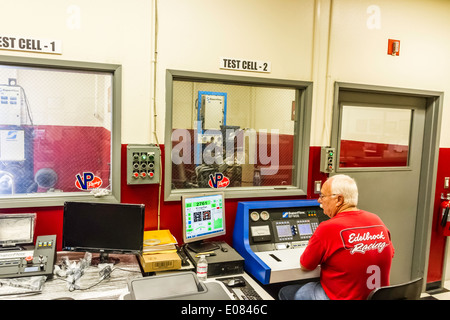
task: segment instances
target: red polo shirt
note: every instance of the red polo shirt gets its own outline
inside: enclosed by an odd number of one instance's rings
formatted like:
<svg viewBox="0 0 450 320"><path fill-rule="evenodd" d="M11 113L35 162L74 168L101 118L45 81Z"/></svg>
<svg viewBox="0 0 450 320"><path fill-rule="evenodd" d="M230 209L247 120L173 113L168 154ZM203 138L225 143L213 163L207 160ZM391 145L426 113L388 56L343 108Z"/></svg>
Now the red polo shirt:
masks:
<svg viewBox="0 0 450 320"><path fill-rule="evenodd" d="M366 299L370 292L377 287L389 285L389 279L391 264L394 253L394 248L391 241L389 231L377 215L363 210L342 212L330 219L321 223L313 235L300 259L301 265L308 269L314 270L319 264L321 268L320 280L323 288L330 299L341 299L350 300Z"/></svg>

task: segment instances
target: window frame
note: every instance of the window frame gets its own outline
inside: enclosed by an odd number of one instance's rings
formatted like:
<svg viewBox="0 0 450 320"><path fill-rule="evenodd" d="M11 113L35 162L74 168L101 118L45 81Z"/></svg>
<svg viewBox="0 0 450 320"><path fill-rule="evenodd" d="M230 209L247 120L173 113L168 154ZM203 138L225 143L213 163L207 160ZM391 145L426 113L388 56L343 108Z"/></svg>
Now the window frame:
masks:
<svg viewBox="0 0 450 320"><path fill-rule="evenodd" d="M422 90L408 89L371 85L342 82L336 82L334 86L333 119L332 117L331 145L336 147L336 152L335 156L337 160L336 173L369 172L402 171L410 171L410 155L413 150L409 148L408 161L407 166L399 167L339 167L341 137L342 109L342 105L354 105L374 107L408 109L412 111L411 118L410 136L409 141L411 143L414 130L415 116L417 108L426 108L417 106L414 101L417 97L424 99L424 104L429 103L425 101L431 97L438 97L441 93L430 92ZM399 97L407 100L401 102L397 102ZM412 103L409 99L413 99Z"/></svg>
<svg viewBox="0 0 450 320"><path fill-rule="evenodd" d="M0 208L14 208L63 206L65 201L87 201L106 202L120 202L120 192L121 180L120 176L121 158L121 97L122 65L62 60L8 56L0 55L0 64L10 66L53 69L61 69L70 71L107 72L112 74L112 116L111 139L111 194L100 197L95 197L89 192L72 192L50 193L21 194L12 196L5 196L0 198Z"/></svg>
<svg viewBox="0 0 450 320"><path fill-rule="evenodd" d="M209 192L218 191L218 189L210 188L180 189L172 189L172 161L171 157L172 145L171 137L173 128L172 123L173 109L173 81L189 81L218 82L236 85L265 86L284 87L296 90L295 121L294 139L293 182L293 186L269 186L221 188L220 191L224 192L225 198L251 198L297 196L303 196L307 195L310 139L312 106L312 98L313 82L302 81L241 76L207 73L166 69L166 111L165 115L166 119L165 124L165 166L164 189L164 197L165 201L176 201L180 200L183 194L195 194L199 192Z"/></svg>

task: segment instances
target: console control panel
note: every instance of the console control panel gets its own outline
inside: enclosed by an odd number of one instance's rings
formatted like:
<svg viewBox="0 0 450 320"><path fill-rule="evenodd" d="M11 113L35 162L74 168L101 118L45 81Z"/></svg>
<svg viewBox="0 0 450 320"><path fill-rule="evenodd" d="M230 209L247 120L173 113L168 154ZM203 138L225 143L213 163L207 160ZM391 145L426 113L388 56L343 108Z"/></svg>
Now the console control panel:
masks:
<svg viewBox="0 0 450 320"><path fill-rule="evenodd" d="M10 278L28 276L37 276L44 275L49 277L53 277L53 270L56 257L56 235L51 235L47 236L38 236L34 248L29 250L25 249L21 250L10 250L0 251L0 278Z"/></svg>
<svg viewBox="0 0 450 320"><path fill-rule="evenodd" d="M245 260L244 269L262 284L268 284L317 278L320 276L320 267L308 272L303 271L300 267L300 258L307 246L309 240L318 227L320 223L328 219L317 200L277 200L275 201L259 201L239 202L237 210L233 235L233 246Z"/></svg>
<svg viewBox="0 0 450 320"><path fill-rule="evenodd" d="M270 208L257 210L253 210L249 213L250 217L249 222L249 239L250 245L255 252L273 250L278 250L301 247L305 247L308 241L318 226L320 222L327 218L323 213L322 209L318 207L302 207L300 208Z"/></svg>

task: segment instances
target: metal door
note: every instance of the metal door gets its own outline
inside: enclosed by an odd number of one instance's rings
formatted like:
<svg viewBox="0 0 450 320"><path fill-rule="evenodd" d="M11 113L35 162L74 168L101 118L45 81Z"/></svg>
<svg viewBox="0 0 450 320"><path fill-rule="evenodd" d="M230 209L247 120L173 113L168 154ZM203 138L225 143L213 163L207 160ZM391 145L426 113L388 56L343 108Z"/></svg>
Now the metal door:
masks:
<svg viewBox="0 0 450 320"><path fill-rule="evenodd" d="M332 146L336 148L336 170L334 174L347 174L354 178L358 184L359 194L358 208L377 214L389 228L395 249L391 272L391 284L410 281L413 267L414 245L417 240L416 229L416 222L418 215L419 192L427 99L422 97L388 93L341 90L334 109L333 123Z"/></svg>

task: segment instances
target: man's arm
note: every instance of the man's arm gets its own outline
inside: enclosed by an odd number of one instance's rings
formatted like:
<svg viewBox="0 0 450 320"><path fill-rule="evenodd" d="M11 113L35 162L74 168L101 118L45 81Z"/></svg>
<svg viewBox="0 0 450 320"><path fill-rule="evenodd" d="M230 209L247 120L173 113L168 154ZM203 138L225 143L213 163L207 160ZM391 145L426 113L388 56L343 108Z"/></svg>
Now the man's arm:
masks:
<svg viewBox="0 0 450 320"><path fill-rule="evenodd" d="M302 271L307 271L305 272L312 271L312 270L307 268L300 264L300 267Z"/></svg>

